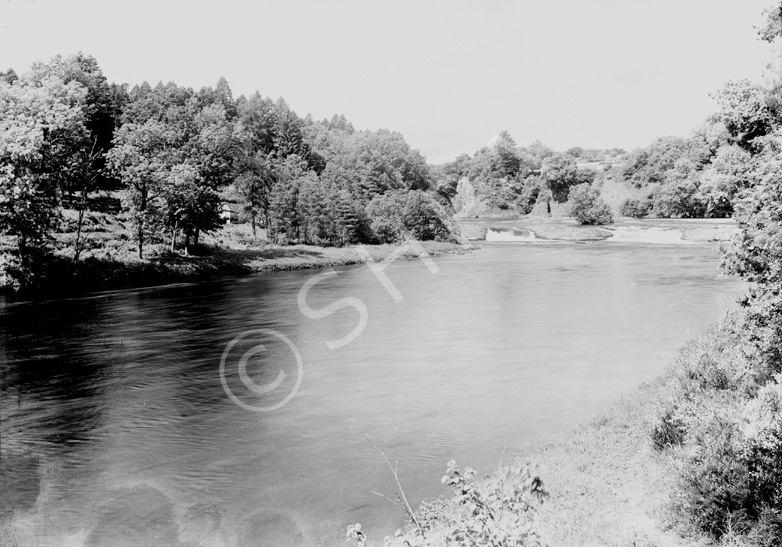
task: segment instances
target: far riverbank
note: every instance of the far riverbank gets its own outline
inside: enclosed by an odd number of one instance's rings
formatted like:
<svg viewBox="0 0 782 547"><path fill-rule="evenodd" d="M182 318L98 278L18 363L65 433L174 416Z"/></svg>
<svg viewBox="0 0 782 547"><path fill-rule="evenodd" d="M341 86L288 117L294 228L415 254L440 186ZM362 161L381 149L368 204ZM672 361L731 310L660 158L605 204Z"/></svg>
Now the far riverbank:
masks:
<svg viewBox="0 0 782 547"><path fill-rule="evenodd" d="M362 263L366 262L364 255L359 253L358 246L340 247L322 247L307 245L293 245L287 246L266 244L221 246L216 244L200 247L197 254L186 255L155 248L144 260L131 253L122 253L115 257L91 255L77 262L60 255L53 255L43 274L32 287L20 291L20 296L64 296L95 291L145 287L173 283L197 281L220 276L239 276L258 272L324 268ZM359 247L376 261L383 260L401 249L400 259L416 258L424 254L407 244L364 245ZM462 254L478 247L431 241L420 242L420 248L428 255ZM0 292L13 293L12 281L0 277Z"/></svg>

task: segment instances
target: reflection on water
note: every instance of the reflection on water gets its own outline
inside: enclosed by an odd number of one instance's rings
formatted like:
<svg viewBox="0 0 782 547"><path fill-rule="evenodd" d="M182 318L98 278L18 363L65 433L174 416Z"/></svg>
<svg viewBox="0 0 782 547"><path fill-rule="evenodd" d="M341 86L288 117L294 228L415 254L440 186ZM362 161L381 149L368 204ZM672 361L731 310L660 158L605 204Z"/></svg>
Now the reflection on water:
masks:
<svg viewBox="0 0 782 547"><path fill-rule="evenodd" d="M304 316L296 303L299 290L315 272L276 273L201 284L118 292L64 301L7 304L0 312L2 363L0 498L1 543L13 545L343 545L346 524L361 521L376 540L396 529L404 516L371 490L393 495L393 478L366 438L367 434L396 461L410 502L445 493L438 481L449 458L486 472L493 468L506 441L509 449L561 434L612 398L660 372L677 347L712 323L741 290L737 282L717 276L717 258L711 246L630 245L606 242L583 245L491 245L465 256L436 258L439 272L433 276L421 261L396 262L384 270L404 298L397 304L367 267L348 267L314 285L305 298L310 309L321 310L342 298L360 298L369 316L365 331L350 344L330 351L324 343L342 338L360 322L358 309L345 305L321 320ZM273 412L249 412L229 400L219 377L220 360L228 343L248 330L270 329L289 338L301 354L304 372L299 390L289 403ZM295 362L284 343L261 335L228 359L228 382L242 402L258 402L236 374L241 356L260 343L265 348L246 359L248 379L261 387L280 379L281 395L296 379Z"/></svg>

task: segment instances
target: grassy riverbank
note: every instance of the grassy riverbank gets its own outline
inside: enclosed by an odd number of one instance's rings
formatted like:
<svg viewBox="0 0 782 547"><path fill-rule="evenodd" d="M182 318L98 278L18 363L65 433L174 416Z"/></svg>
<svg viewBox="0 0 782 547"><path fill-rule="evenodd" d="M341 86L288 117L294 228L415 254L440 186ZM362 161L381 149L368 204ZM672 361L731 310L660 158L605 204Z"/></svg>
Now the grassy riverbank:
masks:
<svg viewBox="0 0 782 547"><path fill-rule="evenodd" d="M676 483L668 460L654 448L649 435L660 403L671 389L672 376L666 375L654 382L643 385L609 407L598 417L581 424L563 439L531 448L516 456L512 464L521 467L529 466L532 472L541 478L548 495L537 507L533 520L541 545L560 547L704 547L709 544L706 538L694 536L686 538L673 527L669 502L675 492ZM457 499L440 499L423 503L418 518L431 522L452 522L464 518L459 512ZM498 470L477 482L478 488L497 480L505 474ZM422 545L440 545L436 541ZM413 535L412 525L407 534Z"/></svg>
<svg viewBox="0 0 782 547"><path fill-rule="evenodd" d="M753 343L745 312L726 315L709 331L689 342L660 377L632 391L560 439L519 452L504 469L529 467L542 481L548 496L532 510L533 529L539 537L524 544L563 547L768 547L782 544L782 521L769 505L762 505L760 513L754 514L750 504L770 488L778 493L780 465L766 450L752 452L753 442L759 437L767 450L780 435L764 435L757 432L779 432L782 407L782 389L770 380L774 370L767 370ZM434 538L444 530L464 529L475 518L464 510L464 495L425 502L418 511L418 519L425 524L427 540L416 545L441 545ZM489 494L487 506L507 510L509 494L527 489L525 481L512 479L502 495ZM491 485L509 481L507 471L499 470L475 482L475 491L492 492ZM411 524L405 537L415 537L419 532ZM757 406L769 400L768 408ZM723 518L729 525L718 524Z"/></svg>
<svg viewBox="0 0 782 547"><path fill-rule="evenodd" d="M78 261L74 261L72 248L73 232L56 234L52 253L45 257L45 263L38 271L27 293L61 295L100 290L149 286L179 282L195 281L217 276L231 276L267 271L321 268L366 262L355 246L339 247L322 247L307 245L274 245L254 236L248 224L229 225L203 238L203 242L188 253L180 250L170 251L168 244L163 242L146 245L143 259L138 258L136 247L112 217L107 215L93 215L91 230L86 233L86 246ZM360 246L378 262L402 248L401 258L416 258L420 253L410 246L385 244ZM449 243L426 241L419 244L428 255L462 254L472 247ZM13 291L13 279L0 273L0 291ZM0 246L9 249L13 243L8 237Z"/></svg>
<svg viewBox="0 0 782 547"><path fill-rule="evenodd" d="M675 481L665 458L654 449L649 435L660 403L670 388L671 377L666 375L652 383L643 385L612 405L598 417L579 426L566 439L538 447L519 457L529 463L542 478L550 495L540 508L538 523L540 533L546 544L554 546L628 546L643 547L694 546L706 544L691 538L687 541L671 527L668 504L675 491Z"/></svg>

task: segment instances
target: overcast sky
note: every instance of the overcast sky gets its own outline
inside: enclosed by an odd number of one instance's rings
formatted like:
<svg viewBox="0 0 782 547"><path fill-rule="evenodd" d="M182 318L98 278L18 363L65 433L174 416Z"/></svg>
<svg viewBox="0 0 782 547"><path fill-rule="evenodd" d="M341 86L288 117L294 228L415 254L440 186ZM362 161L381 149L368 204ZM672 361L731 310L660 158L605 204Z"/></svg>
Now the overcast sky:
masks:
<svg viewBox="0 0 782 547"><path fill-rule="evenodd" d="M760 82L770 47L757 41L755 31L770 0L386 0L224 0L218 1L0 0L0 67L25 72L32 62L82 51L95 56L110 82L127 83L170 81L196 88L213 84L224 75L236 96L259 91L263 96L284 97L299 115L310 113L318 119L342 112L358 129L386 128L400 132L433 163L447 162L461 153L474 153L502 129L507 129L522 146L538 139L560 151L572 146L633 148L648 145L655 136L689 134L715 107L708 95L729 79L747 78Z"/></svg>

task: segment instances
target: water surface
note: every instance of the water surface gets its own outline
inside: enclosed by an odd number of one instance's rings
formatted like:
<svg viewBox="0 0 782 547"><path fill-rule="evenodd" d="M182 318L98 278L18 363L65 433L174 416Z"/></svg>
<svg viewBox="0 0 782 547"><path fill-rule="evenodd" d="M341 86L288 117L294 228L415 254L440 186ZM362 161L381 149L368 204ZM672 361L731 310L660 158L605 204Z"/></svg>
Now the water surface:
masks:
<svg viewBox="0 0 782 547"><path fill-rule="evenodd" d="M338 275L320 279L306 294L309 317L296 305L299 292L317 271L271 273L207 283L115 292L61 301L6 303L0 311L2 370L0 543L12 545L343 545L346 525L360 521L380 541L403 521L402 513L372 490L394 497L394 479L367 436L397 464L410 502L446 493L439 481L449 458L487 473L496 465L501 452L559 436L618 396L659 374L684 342L716 320L742 290L737 281L719 277L714 246L599 242L587 244L489 244L468 255L437 257L435 275L419 260L396 262L384 270L402 298L398 303L366 266L337 268ZM299 351L304 372L296 395L275 411L253 412L233 403L220 378L220 360L225 356L225 383L238 400L248 406L272 406L295 388L298 367L290 347L272 333L286 337ZM359 299L366 310L366 327L352 342L332 350L325 345L351 333L362 320L357 307L346 305L319 320L311 317L342 298ZM260 386L280 384L264 396L251 394L236 372L245 354L248 378ZM226 352L227 344L253 329L264 332L245 335Z"/></svg>

